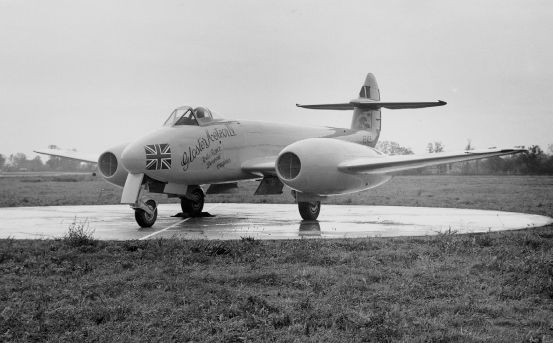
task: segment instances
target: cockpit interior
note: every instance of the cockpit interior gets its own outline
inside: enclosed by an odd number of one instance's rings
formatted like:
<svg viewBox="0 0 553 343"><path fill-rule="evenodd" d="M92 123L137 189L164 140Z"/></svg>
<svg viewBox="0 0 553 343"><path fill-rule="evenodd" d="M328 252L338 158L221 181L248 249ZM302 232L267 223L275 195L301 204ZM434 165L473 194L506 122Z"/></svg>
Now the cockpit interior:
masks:
<svg viewBox="0 0 553 343"><path fill-rule="evenodd" d="M195 126L203 126L209 124L215 120L213 115L211 111L204 107L199 107L193 108L189 106L183 106L178 108L173 111L165 122L163 126L180 126L184 125Z"/></svg>

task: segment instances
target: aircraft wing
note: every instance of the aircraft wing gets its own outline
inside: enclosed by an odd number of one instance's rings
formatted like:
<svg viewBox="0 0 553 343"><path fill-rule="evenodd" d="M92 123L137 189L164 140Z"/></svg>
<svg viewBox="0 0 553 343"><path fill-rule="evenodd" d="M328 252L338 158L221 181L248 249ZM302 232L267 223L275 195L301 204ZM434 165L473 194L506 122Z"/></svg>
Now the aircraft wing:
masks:
<svg viewBox="0 0 553 343"><path fill-rule="evenodd" d="M354 173L379 174L395 172L424 167L471 160L518 153L525 152L528 150L519 148L509 149L499 149L494 148L485 150L473 150L454 153L437 153L421 155L399 155L379 157L371 157L357 158L344 161L338 164L338 169L344 172Z"/></svg>
<svg viewBox="0 0 553 343"><path fill-rule="evenodd" d="M67 158L75 160L82 162L93 163L97 163L99 156L95 155L88 154L84 154L69 150L51 149L44 149L40 150L34 150L35 153L47 155L51 156Z"/></svg>
<svg viewBox="0 0 553 343"><path fill-rule="evenodd" d="M262 176L269 175L276 175L275 166L276 160L278 156L268 156L266 157L258 158L246 161L242 164L241 169L246 172L253 174Z"/></svg>
<svg viewBox="0 0 553 343"><path fill-rule="evenodd" d="M435 102L389 102L375 101L368 99L357 99L346 103L324 104L306 105L296 104L296 106L309 109L336 110L353 110L354 108L371 109L387 108L388 109L410 109L440 106L446 105L446 102L440 100Z"/></svg>

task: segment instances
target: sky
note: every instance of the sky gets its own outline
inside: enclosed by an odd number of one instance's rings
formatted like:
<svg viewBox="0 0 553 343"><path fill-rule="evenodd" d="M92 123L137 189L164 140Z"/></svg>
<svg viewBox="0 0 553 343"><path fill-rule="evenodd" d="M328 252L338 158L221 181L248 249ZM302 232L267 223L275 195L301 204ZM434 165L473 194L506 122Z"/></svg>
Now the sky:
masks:
<svg viewBox="0 0 553 343"><path fill-rule="evenodd" d="M553 43L553 2L529 0L446 1L442 0L340 1L210 1L0 0L0 154L22 152L34 157L32 151L52 144L89 153L100 153L112 146L135 139L159 127L174 108L183 105L206 106L225 118L279 122L306 125L349 127L352 115L348 112L316 111L297 108L295 104L346 102L356 97L367 72L375 73L383 101L448 101L447 106L413 110L383 110L381 140L392 140L423 154L428 141L442 141L446 151L461 151L470 139L475 148L539 144L545 150L553 141Z"/></svg>

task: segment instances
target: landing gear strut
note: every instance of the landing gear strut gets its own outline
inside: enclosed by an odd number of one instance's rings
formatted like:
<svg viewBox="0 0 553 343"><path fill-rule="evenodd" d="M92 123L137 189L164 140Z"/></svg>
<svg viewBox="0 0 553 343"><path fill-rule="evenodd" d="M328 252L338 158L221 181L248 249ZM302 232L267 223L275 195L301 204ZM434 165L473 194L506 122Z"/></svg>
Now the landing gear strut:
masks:
<svg viewBox="0 0 553 343"><path fill-rule="evenodd" d="M298 202L298 207L301 217L305 220L315 220L317 219L320 212L321 205L320 201L315 201L311 202Z"/></svg>
<svg viewBox="0 0 553 343"><path fill-rule="evenodd" d="M205 196L201 188L199 187L193 189L187 193L186 197L181 197L181 208L183 213L187 214L192 217L199 216L203 209Z"/></svg>
<svg viewBox="0 0 553 343"><path fill-rule="evenodd" d="M138 207L135 207L135 219L139 226L143 228L151 227L155 222L157 218L157 205L155 201L151 199L145 201L139 200Z"/></svg>

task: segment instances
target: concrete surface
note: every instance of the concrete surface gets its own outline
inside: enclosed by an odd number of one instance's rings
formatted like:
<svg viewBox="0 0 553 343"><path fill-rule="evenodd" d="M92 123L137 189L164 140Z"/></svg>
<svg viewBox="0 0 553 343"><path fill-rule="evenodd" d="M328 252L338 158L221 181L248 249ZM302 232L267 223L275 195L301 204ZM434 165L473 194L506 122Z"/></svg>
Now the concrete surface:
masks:
<svg viewBox="0 0 553 343"><path fill-rule="evenodd" d="M180 212L179 204L161 204L158 209L158 219L154 227L146 229L139 228L134 219L134 212L126 205L65 206L0 208L0 238L31 239L50 239L62 237L73 222L84 225L94 231L94 237L103 240L122 240L164 238L175 237L185 239L239 239L243 237L253 237L257 239L293 239L315 237L328 238L382 237L431 235L450 230L459 233L510 230L543 226L553 223L553 219L545 216L508 212L461 209L388 206L323 205L318 221L302 221L297 210L297 206L292 204L246 204L226 203L220 204L206 203L204 211L211 213L215 217L183 218L170 217Z"/></svg>

